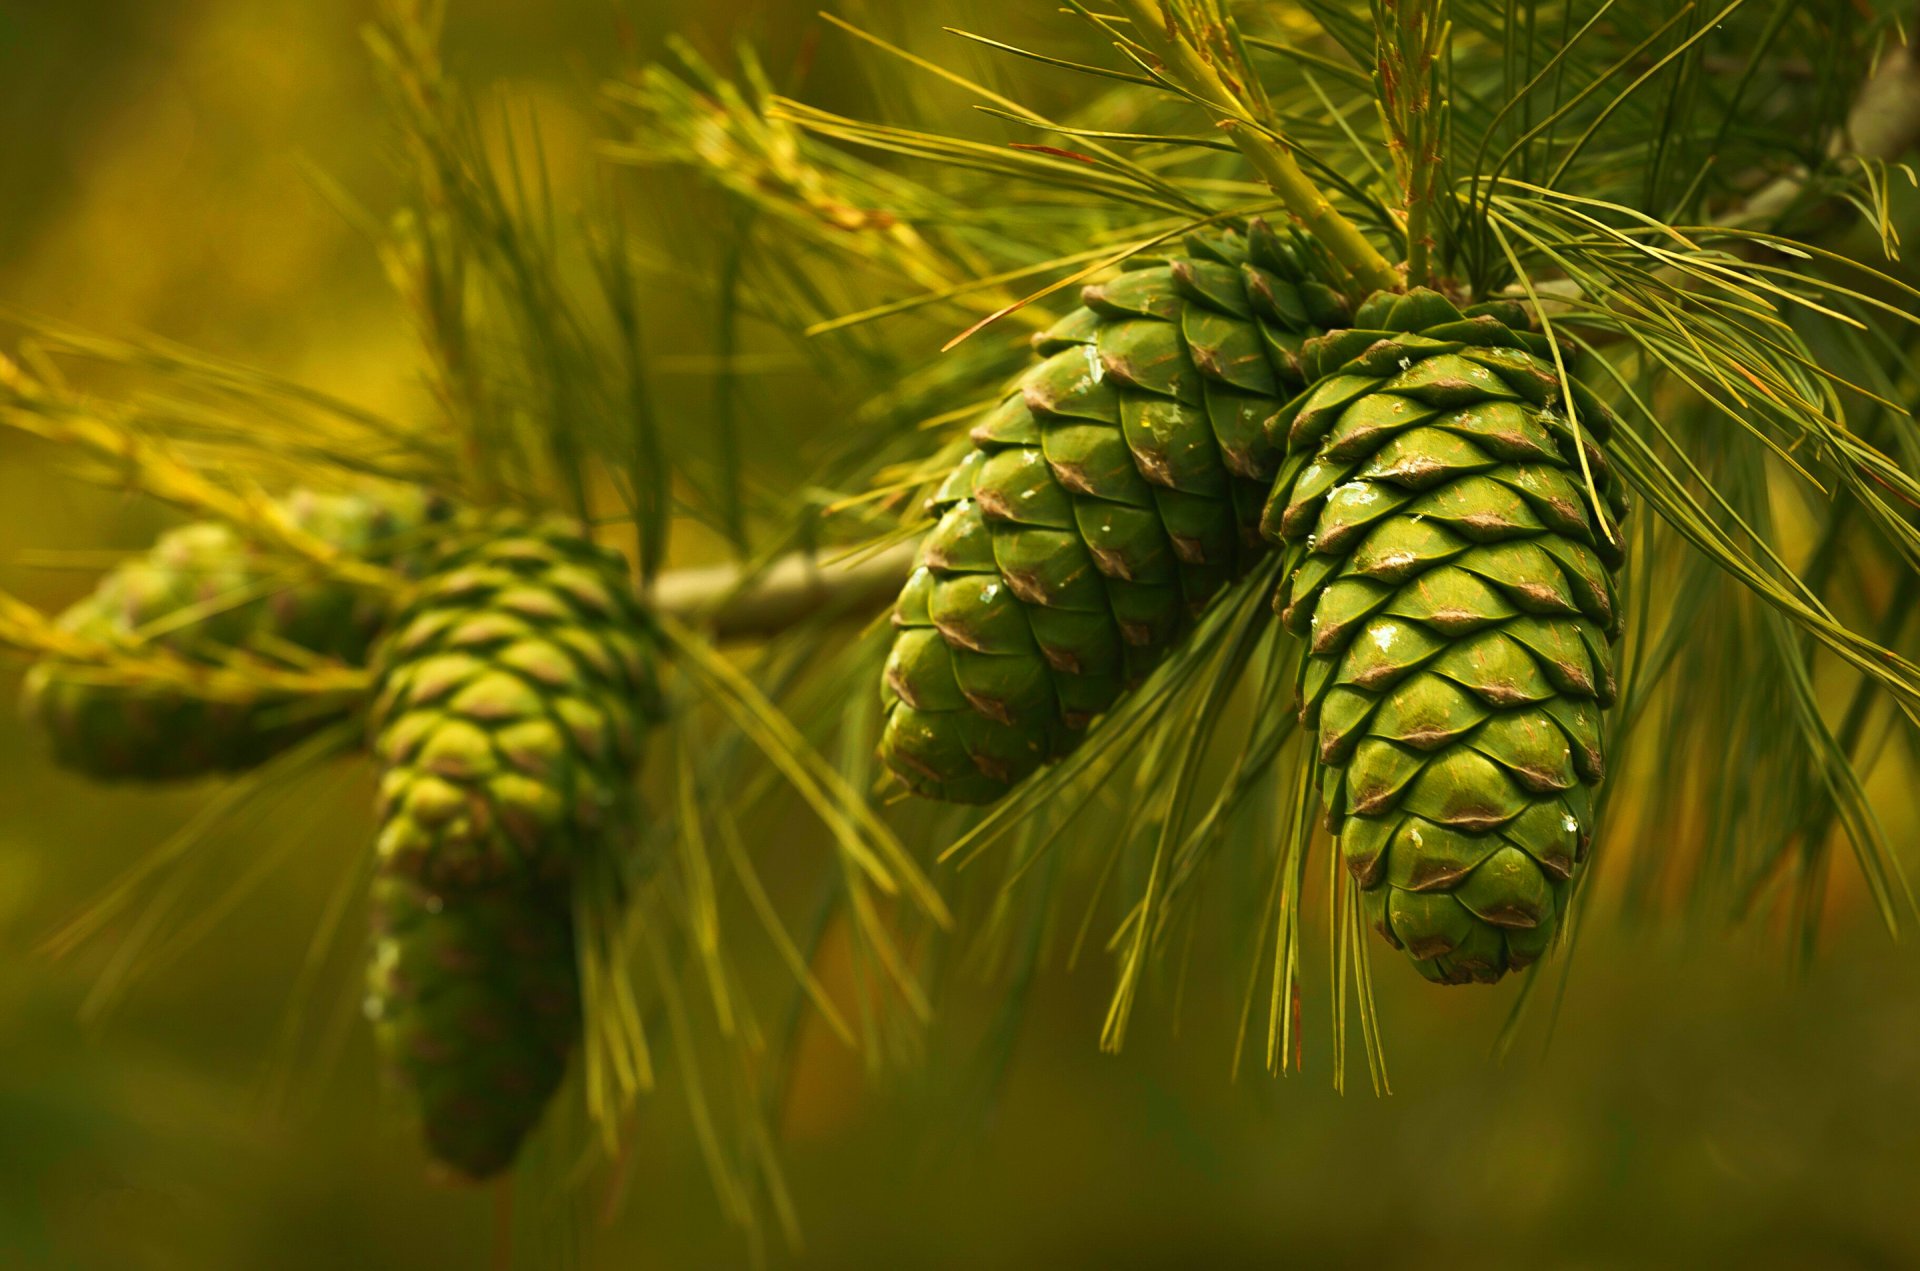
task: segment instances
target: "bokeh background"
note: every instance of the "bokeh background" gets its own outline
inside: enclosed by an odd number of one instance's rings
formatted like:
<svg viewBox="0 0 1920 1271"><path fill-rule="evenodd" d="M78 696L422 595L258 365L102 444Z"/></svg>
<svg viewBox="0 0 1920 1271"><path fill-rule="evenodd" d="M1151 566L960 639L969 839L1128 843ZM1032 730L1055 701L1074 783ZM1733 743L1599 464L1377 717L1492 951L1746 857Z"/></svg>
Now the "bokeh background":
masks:
<svg viewBox="0 0 1920 1271"><path fill-rule="evenodd" d="M1434 991L1389 959L1377 964L1393 1095L1330 1083L1323 1015L1308 1030L1305 1075L1233 1074L1234 976L1202 976L1177 1015L1162 996L1117 1058L1096 1050L1110 976L1104 961L1047 969L1000 1098L990 1109L943 1096L972 1055L933 1053L926 1072L873 1084L833 1046L806 1046L783 1131L804 1246L773 1261L886 1268L1211 1266L1902 1267L1920 1263L1920 967L1841 886L1816 964L1796 970L1769 931L1698 922L1600 925L1585 935L1553 1028L1540 1011L1504 1063L1490 1054L1513 990ZM434 1184L383 1094L351 1000L300 1001L300 969L328 890L367 837L365 778L348 768L321 774L229 835L222 858L242 870L262 843L260 877L202 939L144 976L109 1013L87 1009L111 945L51 957L47 939L207 801L210 790L101 791L52 770L8 713L0 715L0 1266L12 1268L462 1268L488 1265L498 1211L492 1194ZM151 331L397 412L418 406L412 338L365 239L312 173L378 210L394 196L396 159L358 33L371 5L342 0L286 5L249 0L0 0L0 303L112 333ZM780 65L810 38L812 5L793 0L453 1L448 48L465 77L537 106L558 170L585 179L595 82L672 30L718 52L744 34ZM0 582L49 609L80 595L107 552L145 543L169 516L147 502L67 479L48 451L0 437ZM624 1206L566 1256L592 1268L744 1265L750 1247L721 1217L680 1103L665 1096L648 1105ZM756 446L831 424L828 396L795 390L782 414L750 423ZM933 49L940 16L968 8L983 28L1046 16L1008 0L891 15ZM666 362L701 351L663 298ZM1911 848L1913 810L1895 798L1888 831ZM832 105L841 86L822 73L808 93ZM18 668L3 667L0 697L12 698Z"/></svg>

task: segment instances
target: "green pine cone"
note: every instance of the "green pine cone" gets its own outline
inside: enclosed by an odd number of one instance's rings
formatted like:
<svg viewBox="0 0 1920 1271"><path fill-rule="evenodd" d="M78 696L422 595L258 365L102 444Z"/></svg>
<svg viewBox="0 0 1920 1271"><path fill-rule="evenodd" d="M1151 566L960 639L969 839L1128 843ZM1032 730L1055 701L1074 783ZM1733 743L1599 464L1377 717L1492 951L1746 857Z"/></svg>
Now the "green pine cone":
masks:
<svg viewBox="0 0 1920 1271"><path fill-rule="evenodd" d="M505 514L463 534L434 565L375 652L374 754L381 768L379 856L386 867L440 889L567 876L577 862L621 840L630 830L638 742L652 696L645 622L619 554L595 545L572 522Z"/></svg>
<svg viewBox="0 0 1920 1271"><path fill-rule="evenodd" d="M1189 236L1183 251L1082 291L1084 305L1034 341L1042 358L971 431L976 446L929 503L938 519L894 611L896 635L885 673L883 759L920 795L958 802L989 803L1045 763L1067 754L1089 723L1154 668L1211 599L1266 549L1257 532L1259 509L1283 455L1269 440L1265 422L1306 383L1296 356L1304 337L1345 322L1339 297L1310 278L1293 249L1257 220L1247 232Z"/></svg>
<svg viewBox="0 0 1920 1271"><path fill-rule="evenodd" d="M439 893L390 868L382 868L374 883L372 918L374 942L368 975L367 1010L382 1059L416 1105L424 1137L433 1159L472 1180L484 1179L508 1167L562 1080L581 1022L569 887L562 881Z"/></svg>
<svg viewBox="0 0 1920 1271"><path fill-rule="evenodd" d="M1619 528L1627 504L1603 450L1613 416L1584 386L1572 382L1573 421L1545 340L1516 330L1524 316L1514 306L1488 306L1469 317L1433 291L1375 295L1356 313L1356 328L1309 341L1301 356L1316 383L1275 420L1273 437L1289 454L1263 521L1263 533L1287 546L1287 579L1275 601L1287 627L1310 640L1301 683L1302 721L1316 729L1327 815L1375 927L1431 980L1491 982L1540 958L1554 935L1591 835L1592 792L1604 775L1604 713L1616 694L1610 649L1622 619L1612 574L1622 562Z"/></svg>
<svg viewBox="0 0 1920 1271"><path fill-rule="evenodd" d="M166 533L147 554L110 570L95 590L60 617L60 626L88 638L129 648L156 647L197 661L218 662L230 651L290 646L356 664L363 662L387 615L387 599L361 588L333 581L275 581L297 567L217 523L196 523ZM212 701L169 689L134 687L104 681L86 666L49 659L36 664L25 679L22 710L49 738L56 763L99 779L172 779L252 768L343 716L344 712L267 694L253 701ZM444 503L416 488L395 487L375 493L331 494L297 491L281 506L301 530L354 555L385 560L405 571L418 564L418 531L448 514Z"/></svg>

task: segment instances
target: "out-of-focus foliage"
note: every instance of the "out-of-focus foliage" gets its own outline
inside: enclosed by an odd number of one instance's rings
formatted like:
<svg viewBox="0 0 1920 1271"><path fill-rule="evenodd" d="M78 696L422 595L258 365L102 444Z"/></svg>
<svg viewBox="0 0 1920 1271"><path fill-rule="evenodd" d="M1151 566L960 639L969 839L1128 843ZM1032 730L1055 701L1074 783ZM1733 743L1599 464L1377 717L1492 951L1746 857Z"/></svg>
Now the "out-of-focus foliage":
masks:
<svg viewBox="0 0 1920 1271"><path fill-rule="evenodd" d="M837 920L810 931L832 845L774 798L736 817L707 792L751 750L705 722L668 735L653 766L723 861L750 845L770 902L818 949L813 972L860 1051L800 1005L781 951L762 941L732 974L796 1003L790 1015L747 1021L757 1052L705 1031L651 1061L682 1082L751 1053L792 1073L714 1089L772 1092L727 1126L782 1130L785 1178L809 1254L824 1265L1334 1264L1507 1252L1547 1266L1734 1261L1787 1266L1899 1264L1920 1255L1910 1228L1916 975L1871 924L1872 889L1825 864L1832 825L1904 850L1920 830L1898 787L1913 758L1893 716L1847 672L1814 659L1794 627L1671 541L1641 543L1639 659L1668 675L1628 709L1635 739L1598 888L1691 914L1686 930L1594 924L1569 965L1578 1001L1543 1052L1538 1011L1504 1067L1484 1058L1510 1001L1432 997L1409 977L1378 977L1395 1098L1337 1098L1323 1031L1291 1033L1308 1079L1228 1078L1247 969L1275 951L1229 947L1261 929L1281 808L1256 805L1265 852L1185 877L1162 927L1165 958L1129 964L1126 981L1160 1005L1115 1064L1089 1044L1112 1009L1113 975L1097 954L1143 889L1157 843L1201 857L1215 838L1138 778L1074 793L1123 829L1121 851L1051 851L1077 832L1054 807L968 868L959 925L986 937L947 949L907 918L900 944L924 953L944 1014L924 1037L878 1006L874 945ZM660 425L687 459L670 560L886 533L957 451L969 415L1066 295L1045 296L941 358L934 351L976 319L1205 211L1272 202L1191 112L939 34L940 22L1122 68L1100 40L1044 11L999 2L837 6L842 17L1007 96L970 118L977 95L929 73L879 74L886 57L796 5L519 5L475 2L452 7L448 62L472 83L507 82L473 116L492 153L542 154L559 209L598 204L603 153L663 194L633 236ZM58 776L11 725L0 727L0 1226L0 1256L22 1266L478 1266L491 1243L488 1197L430 1187L379 1097L353 985L369 790L357 770L320 768L274 788L107 794ZM189 6L44 6L0 17L1 104L22 139L0 239L0 299L119 334L148 328L313 385L376 416L431 421L446 383L424 382L407 322L339 196L384 209L421 166L393 150L353 4L275 7L205 0ZM613 1170L579 1186L578 1126L543 1141L517 1202L516 1242L525 1265L734 1264L745 1153L673 1098L640 1102ZM1845 625L1893 648L1910 632L1882 503L1842 517L1790 474L1814 429L1713 445L1726 415L1680 395L1657 412L1750 506ZM1672 218L1715 210L1730 193L1703 153L1780 155L1778 111L1725 111L1698 78L1660 80L1603 124L1574 167L1583 195L1638 201L1645 182ZM12 436L0 440L0 583L51 610L162 521L151 503L48 477L66 460ZM871 778L871 703L842 693L876 665L875 642L820 632L743 664L857 785ZM164 834L225 815L196 856L198 905L143 957L133 995L117 950L141 946L142 909L110 910L109 939L50 960L47 941ZM1395 209L1351 157L1380 150L1374 117L1318 106L1354 69L1324 40L1300 56L1253 46L1295 112L1359 220L1386 232ZM1696 34L1702 59L1722 36L1706 12L1621 3L1613 30L1631 78ZM1820 65L1792 5L1750 6L1726 40L1762 34L1781 55L1759 67L1841 95L1859 67ZM1735 122L1728 138L1678 131L1654 166L1606 161L1612 136L1636 137L1658 92ZM1829 916L1827 956L1794 982L1767 940L1727 940L1724 917L1779 897L1803 942ZM1486 103L1542 74L1543 53L1512 48L1498 81L1457 91L1455 125L1518 141L1541 117L1492 119ZM693 179L629 134L645 112L680 112L732 194ZM1916 391L1864 337L1834 346L1813 326L1821 366L1901 403ZM1512 274L1483 195L1463 207L1453 250L1488 288ZM1228 711L1195 766L1234 792L1259 765L1227 756L1247 728L1267 761L1284 738ZM1265 668L1221 625L1186 688L1192 702ZM1862 762L1880 826L1839 772L1770 743L1823 731ZM1577 207L1514 188L1500 208L1515 242ZM1551 185L1569 136L1548 128L1516 153L1517 177ZM1854 430L1914 471L1909 421L1861 410ZM1177 711L1115 722L1150 754L1193 731ZM503 397L598 351L583 343L543 368L490 359ZM915 845L950 843L967 823L917 810L896 815ZM1598 234L1576 265L1608 278L1639 249ZM930 1067L870 1083L873 1056L927 1053ZM1088 135L1177 132L1203 143L1183 150ZM1277 5L1272 45L1306 38L1306 18ZM728 881L729 923L752 922L752 901ZM590 288L596 258L578 255L561 272ZM596 507L644 504L632 491L597 489ZM736 61L743 27L763 69ZM820 485L795 490L801 453ZM1105 168L1056 152L1115 154ZM1630 320L1599 315L1594 339Z"/></svg>

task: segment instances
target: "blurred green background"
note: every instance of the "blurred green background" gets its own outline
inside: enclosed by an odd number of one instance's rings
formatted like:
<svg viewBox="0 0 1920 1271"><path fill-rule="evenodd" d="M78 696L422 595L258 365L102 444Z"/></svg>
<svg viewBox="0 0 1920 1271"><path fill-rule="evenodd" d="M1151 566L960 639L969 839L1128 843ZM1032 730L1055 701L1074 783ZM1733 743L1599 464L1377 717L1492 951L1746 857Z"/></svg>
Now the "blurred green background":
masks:
<svg viewBox="0 0 1920 1271"><path fill-rule="evenodd" d="M986 1117L939 1094L971 1055L934 1053L928 1074L868 1087L853 1058L809 1044L784 1129L804 1248L774 1261L870 1267L1623 1266L1892 1267L1920 1265L1920 970L1842 890L1817 966L1799 974L1765 932L1598 925L1584 937L1552 1036L1540 1011L1504 1064L1489 1055L1514 990L1434 991L1392 959L1377 962L1393 1096L1332 1090L1322 995L1312 1005L1305 1076L1230 1075L1238 970L1200 973L1178 1018L1162 993L1119 1058L1095 1047L1110 980L1102 960L1051 969L1036 994L1003 1097ZM42 945L116 877L204 805L211 791L101 791L53 771L7 714L0 735L0 1266L30 1268L457 1268L489 1265L496 1198L432 1183L380 1087L349 983L303 994L298 973L327 896L367 837L365 777L346 767L320 774L215 846L238 878L258 859L260 880L202 940L142 978L104 1018L82 1010L113 952L109 941L54 959ZM357 33L371 5L338 0L284 6L251 0L0 2L0 112L8 158L0 199L0 302L111 332L152 331L397 411L415 404L413 343L370 250L308 174L317 167L374 209L391 201L395 159ZM560 171L582 180L595 81L676 29L716 52L744 33L781 65L809 35L812 5L793 0L748 3L454 0L448 37L453 63L471 79L538 103ZM65 479L51 454L0 439L0 582L51 609L87 588L99 549L143 544L167 517L148 503ZM575 1258L591 1268L744 1265L749 1246L721 1217L680 1102L666 1095L647 1105L624 1208L589 1227ZM1009 0L894 18L934 46L938 13L969 9L988 30L1045 18ZM753 424L761 436L830 425L825 402ZM1888 825L1899 845L1913 841L1910 807ZM694 331L664 351L699 351ZM515 1215L524 1233L552 1216ZM290 1010L304 1029L283 1045Z"/></svg>

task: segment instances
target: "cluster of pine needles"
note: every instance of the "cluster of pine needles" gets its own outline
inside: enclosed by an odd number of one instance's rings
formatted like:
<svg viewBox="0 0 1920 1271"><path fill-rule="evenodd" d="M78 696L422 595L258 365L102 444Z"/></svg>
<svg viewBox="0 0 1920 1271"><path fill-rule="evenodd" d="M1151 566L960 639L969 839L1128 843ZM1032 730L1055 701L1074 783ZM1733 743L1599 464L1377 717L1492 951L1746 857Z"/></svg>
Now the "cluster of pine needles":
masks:
<svg viewBox="0 0 1920 1271"><path fill-rule="evenodd" d="M1034 49L897 13L884 29L822 14L822 31L878 120L808 105L806 64L776 76L746 47L706 56L686 42L601 88L603 169L582 206L560 205L536 142L507 143L441 60L435 6L396 0L369 36L405 155L405 205L379 216L327 191L372 237L417 330L428 410L401 419L155 339L108 339L40 321L0 375L0 422L51 443L74 472L234 526L283 564L287 585L318 577L399 595L405 578L313 539L276 512L275 493L405 482L465 505L566 511L625 549L666 641L668 719L647 742L643 886L582 889L587 1036L578 1089L525 1173L574 1206L589 1167L615 1201L659 1066L673 1072L730 1218L797 1234L774 1139L798 1037L815 1020L882 1071L923 1051L943 993L984 985L1002 1002L981 1054L1003 1063L1039 969L1104 946L1116 970L1102 1045L1118 1049L1148 989L1178 993L1197 941L1241 986L1239 1049L1277 1072L1297 1064L1308 973L1327 977L1337 1075L1354 1014L1376 1088L1387 1078L1358 898L1318 822L1311 747L1290 707L1301 652L1270 613L1278 561L1255 569L1212 605L1187 644L1092 731L1085 745L984 813L903 803L874 760L886 623L870 580L897 581L928 495L968 448L967 427L1085 284L1200 229L1292 216L1363 289L1412 280L1470 300L1525 300L1563 360L1617 410L1611 457L1633 495L1625 643L1607 814L1559 956L1529 971L1514 1010L1564 980L1584 925L1601 912L1678 910L1719 920L1772 919L1810 957L1841 851L1890 932L1916 917L1912 892L1869 787L1910 791L1920 768L1919 292L1899 262L1900 155L1920 134L1913 12L1879 1L1127 0L1108 13L1070 1ZM226 785L55 944L117 934L96 1009L216 923L274 862L215 860L216 828L249 823L362 739L345 725ZM203 665L149 647L93 645L0 594L0 643L92 667L106 680L239 700L263 693L357 703L369 687L366 668L251 648ZM667 409L646 323L665 294L711 323L701 391ZM801 441L808 477L757 428L784 400L759 372L806 377L838 423ZM309 997L353 945L350 918L370 865L345 856L302 979ZM827 581L773 625L731 622L796 551L822 563ZM675 572L685 542L724 544L734 567L703 588ZM844 941L851 976L822 982L822 949Z"/></svg>

